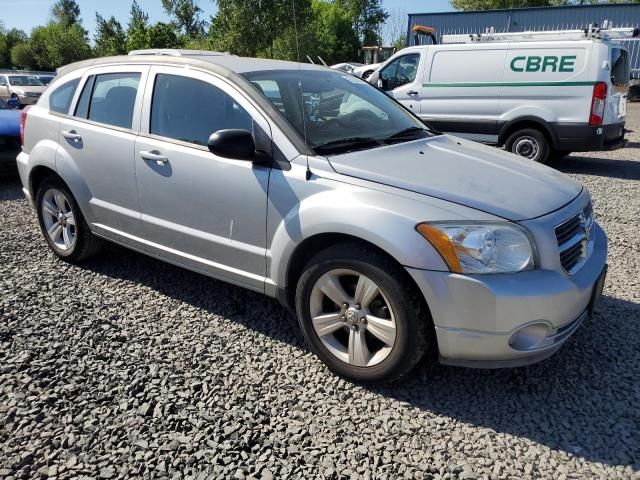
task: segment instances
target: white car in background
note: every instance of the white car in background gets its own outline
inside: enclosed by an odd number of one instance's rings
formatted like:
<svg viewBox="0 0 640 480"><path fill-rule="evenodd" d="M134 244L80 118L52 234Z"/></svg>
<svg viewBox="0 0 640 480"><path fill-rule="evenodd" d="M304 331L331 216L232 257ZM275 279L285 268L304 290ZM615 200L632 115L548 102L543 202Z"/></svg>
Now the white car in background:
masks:
<svg viewBox="0 0 640 480"><path fill-rule="evenodd" d="M364 64L355 62L346 62L344 63L340 63L330 66L330 68L341 71L351 74L353 74L354 70L355 70L363 66L364 66Z"/></svg>
<svg viewBox="0 0 640 480"><path fill-rule="evenodd" d="M364 79L368 79L375 71L379 69L384 62L378 63L363 65L353 70L352 74L356 76Z"/></svg>

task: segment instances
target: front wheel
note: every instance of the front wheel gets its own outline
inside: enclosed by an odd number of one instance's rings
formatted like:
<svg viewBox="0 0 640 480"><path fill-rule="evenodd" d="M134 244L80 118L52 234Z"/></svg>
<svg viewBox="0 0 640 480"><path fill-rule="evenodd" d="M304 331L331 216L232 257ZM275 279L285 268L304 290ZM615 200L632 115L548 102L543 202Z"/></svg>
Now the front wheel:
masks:
<svg viewBox="0 0 640 480"><path fill-rule="evenodd" d="M549 162L551 147L545 135L538 130L530 128L520 130L513 133L509 136L505 144L505 149L515 154L543 164Z"/></svg>
<svg viewBox="0 0 640 480"><path fill-rule="evenodd" d="M312 350L330 369L340 375L359 382L390 382L409 372L423 356L427 350L435 348L432 323L423 301L413 284L408 280L406 272L394 262L379 252L360 245L347 243L330 247L316 255L307 265L297 284L296 309L303 333Z"/></svg>

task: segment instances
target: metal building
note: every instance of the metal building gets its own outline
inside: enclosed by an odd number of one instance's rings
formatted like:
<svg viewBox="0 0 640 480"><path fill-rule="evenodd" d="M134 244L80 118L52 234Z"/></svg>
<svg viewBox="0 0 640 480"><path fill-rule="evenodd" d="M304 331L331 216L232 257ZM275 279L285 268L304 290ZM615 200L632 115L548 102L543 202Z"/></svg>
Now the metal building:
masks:
<svg viewBox="0 0 640 480"><path fill-rule="evenodd" d="M508 32L571 29L582 29L593 23L601 24L605 20L609 20L613 27L640 27L640 3L633 4L605 4L574 6L542 7L462 12L430 13L421 13L409 14L408 25L408 46L416 45L411 30L414 25L423 25L435 27L437 40L443 34L483 33L485 28L494 27L496 32ZM640 79L640 40L626 40L622 42L629 50L633 78Z"/></svg>

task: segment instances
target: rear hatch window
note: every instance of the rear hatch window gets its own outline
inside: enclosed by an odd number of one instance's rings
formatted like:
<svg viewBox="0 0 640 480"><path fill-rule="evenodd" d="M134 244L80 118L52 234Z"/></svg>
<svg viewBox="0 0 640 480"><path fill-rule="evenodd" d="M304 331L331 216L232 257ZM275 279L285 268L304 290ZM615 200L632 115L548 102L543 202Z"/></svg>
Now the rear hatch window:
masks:
<svg viewBox="0 0 640 480"><path fill-rule="evenodd" d="M630 64L628 51L622 48L611 48L611 80L614 86L626 86L629 84L630 72Z"/></svg>

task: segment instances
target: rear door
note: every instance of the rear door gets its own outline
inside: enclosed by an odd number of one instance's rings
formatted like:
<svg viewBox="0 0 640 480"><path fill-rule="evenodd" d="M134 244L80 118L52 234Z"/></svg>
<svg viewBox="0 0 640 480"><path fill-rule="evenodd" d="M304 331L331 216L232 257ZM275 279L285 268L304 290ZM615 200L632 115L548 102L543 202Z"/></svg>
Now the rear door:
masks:
<svg viewBox="0 0 640 480"><path fill-rule="evenodd" d="M85 73L76 104L71 114L60 118L59 143L61 148L57 155L58 168L67 168L83 179L87 186L90 210L85 215L96 231L130 244L129 237L139 232L139 219L140 213L134 159L134 143L139 128L142 99L142 87L145 83L148 66L124 66L95 68Z"/></svg>
<svg viewBox="0 0 640 480"><path fill-rule="evenodd" d="M611 124L620 123L625 121L627 96L630 79L630 64L629 51L618 45L608 47L608 52L610 67L609 92L604 121L604 125Z"/></svg>
<svg viewBox="0 0 640 480"><path fill-rule="evenodd" d="M410 110L417 115L420 113L420 97L421 83L418 73L420 70L422 54L418 52L412 52L397 57L382 68L379 74L379 78L382 82L383 87L388 95L392 96Z"/></svg>
<svg viewBox="0 0 640 480"><path fill-rule="evenodd" d="M271 130L267 121L243 93L225 81L208 73L173 67L152 67L145 98L142 132L135 145L135 160L140 197L142 234L150 252L166 259L232 282L263 291L266 272L266 224L267 196L270 166L216 156L208 150L207 142L211 134L221 129L242 129L253 131L257 150L271 151Z"/></svg>

